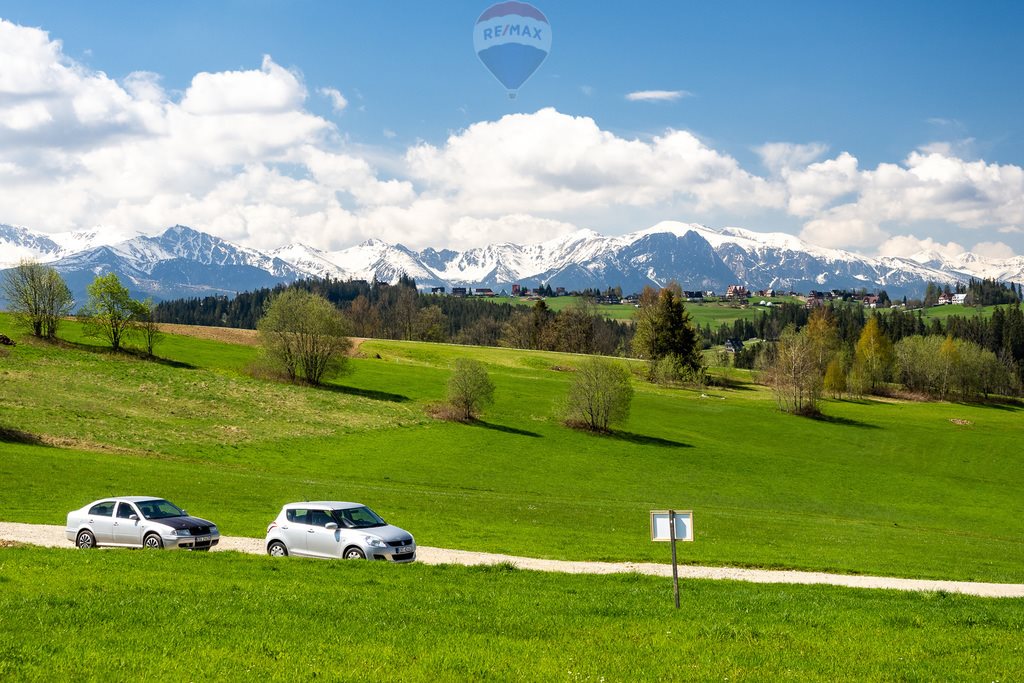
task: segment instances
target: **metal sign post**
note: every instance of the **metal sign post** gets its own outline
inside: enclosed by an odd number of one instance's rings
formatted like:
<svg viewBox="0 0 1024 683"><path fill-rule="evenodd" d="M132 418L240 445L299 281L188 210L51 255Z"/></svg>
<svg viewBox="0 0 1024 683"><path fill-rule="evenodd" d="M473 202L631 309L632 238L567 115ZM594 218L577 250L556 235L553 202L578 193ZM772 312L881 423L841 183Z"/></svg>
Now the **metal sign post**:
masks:
<svg viewBox="0 0 1024 683"><path fill-rule="evenodd" d="M669 541L671 545L673 576L674 602L676 609L680 607L676 541L693 542L693 511L683 511L667 510L663 511L653 510L650 512L651 526L651 541Z"/></svg>

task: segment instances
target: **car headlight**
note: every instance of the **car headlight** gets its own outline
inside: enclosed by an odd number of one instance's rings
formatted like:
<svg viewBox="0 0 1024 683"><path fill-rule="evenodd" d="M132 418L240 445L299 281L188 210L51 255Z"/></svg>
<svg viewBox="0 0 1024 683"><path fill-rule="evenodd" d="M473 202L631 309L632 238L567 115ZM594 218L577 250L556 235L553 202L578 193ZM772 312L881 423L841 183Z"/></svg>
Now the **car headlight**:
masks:
<svg viewBox="0 0 1024 683"><path fill-rule="evenodd" d="M176 536L191 536L190 530L186 529L171 530L171 535Z"/></svg>
<svg viewBox="0 0 1024 683"><path fill-rule="evenodd" d="M381 539L377 537L371 536L365 536L366 544L372 547L377 547L382 548L386 547L386 543Z"/></svg>
<svg viewBox="0 0 1024 683"><path fill-rule="evenodd" d="M216 525L212 525L210 528L209 533L212 534L217 534L220 532L219 531Z"/></svg>

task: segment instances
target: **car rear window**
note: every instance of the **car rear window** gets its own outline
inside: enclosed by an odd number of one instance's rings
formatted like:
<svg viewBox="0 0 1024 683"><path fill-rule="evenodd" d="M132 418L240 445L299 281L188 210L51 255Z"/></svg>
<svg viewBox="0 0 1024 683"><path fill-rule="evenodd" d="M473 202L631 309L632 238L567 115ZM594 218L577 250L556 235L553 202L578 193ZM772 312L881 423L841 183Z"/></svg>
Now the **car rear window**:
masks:
<svg viewBox="0 0 1024 683"><path fill-rule="evenodd" d="M112 516L114 506L114 502L102 502L104 503L99 503L90 508L88 514L92 515L109 517Z"/></svg>
<svg viewBox="0 0 1024 683"><path fill-rule="evenodd" d="M304 524L309 524L309 510L303 509L289 509L286 514L287 520L290 522Z"/></svg>

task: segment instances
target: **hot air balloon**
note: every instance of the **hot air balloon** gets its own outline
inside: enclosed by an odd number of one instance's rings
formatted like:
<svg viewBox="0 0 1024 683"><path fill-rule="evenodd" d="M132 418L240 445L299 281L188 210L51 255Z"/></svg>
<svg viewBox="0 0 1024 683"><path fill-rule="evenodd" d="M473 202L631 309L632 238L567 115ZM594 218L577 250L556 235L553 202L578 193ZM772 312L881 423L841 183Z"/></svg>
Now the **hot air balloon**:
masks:
<svg viewBox="0 0 1024 683"><path fill-rule="evenodd" d="M509 1L492 5L479 16L474 28L474 46L480 60L507 90L510 98L515 98L516 92L542 63L549 53L551 44L551 28L544 14L525 2Z"/></svg>

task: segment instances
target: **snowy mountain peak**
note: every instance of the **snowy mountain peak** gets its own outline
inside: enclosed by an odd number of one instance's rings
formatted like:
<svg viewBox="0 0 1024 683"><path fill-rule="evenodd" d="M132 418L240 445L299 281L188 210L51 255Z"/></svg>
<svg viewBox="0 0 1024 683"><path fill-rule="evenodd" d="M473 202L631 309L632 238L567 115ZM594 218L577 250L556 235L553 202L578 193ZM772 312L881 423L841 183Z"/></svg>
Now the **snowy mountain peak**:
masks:
<svg viewBox="0 0 1024 683"><path fill-rule="evenodd" d="M675 280L688 289L724 291L729 284L742 284L753 290L769 287L804 292L811 289L844 288L886 289L890 295L920 296L928 281L951 284L985 276L1012 282L1024 282L1024 257L991 260L968 252L951 258L931 251L904 257L871 258L840 250L817 247L787 233L761 233L738 227L715 229L695 223L664 221L642 231L607 237L591 230L579 230L533 244L496 243L462 251L428 248L418 252L374 237L347 249L328 252L297 242L265 253L183 225L174 225L156 236L133 235L101 228L49 236L19 227L0 225L0 263L14 266L21 256L54 263L77 295L98 272L117 272L133 291L159 299L212 293L229 293L309 277L395 282L403 275L414 278L420 286L475 286L499 289L515 283L530 287L546 284L573 289L619 286L630 292Z"/></svg>

